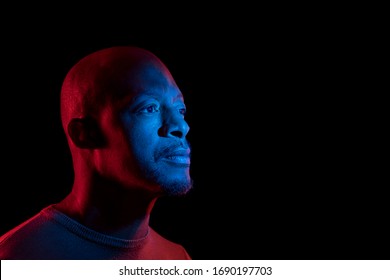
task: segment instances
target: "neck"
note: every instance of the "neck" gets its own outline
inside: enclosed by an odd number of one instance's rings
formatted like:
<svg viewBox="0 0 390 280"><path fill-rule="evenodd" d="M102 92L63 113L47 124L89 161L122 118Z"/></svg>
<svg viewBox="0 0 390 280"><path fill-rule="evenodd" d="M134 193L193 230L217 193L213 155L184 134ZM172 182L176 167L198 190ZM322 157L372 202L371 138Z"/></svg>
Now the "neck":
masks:
<svg viewBox="0 0 390 280"><path fill-rule="evenodd" d="M149 228L149 224L150 214L157 199L158 198L143 190L137 189L129 189L113 184L109 184L82 185L74 184L72 191L66 198L55 206L59 210L89 228L105 234L124 239L138 239L147 235Z"/></svg>

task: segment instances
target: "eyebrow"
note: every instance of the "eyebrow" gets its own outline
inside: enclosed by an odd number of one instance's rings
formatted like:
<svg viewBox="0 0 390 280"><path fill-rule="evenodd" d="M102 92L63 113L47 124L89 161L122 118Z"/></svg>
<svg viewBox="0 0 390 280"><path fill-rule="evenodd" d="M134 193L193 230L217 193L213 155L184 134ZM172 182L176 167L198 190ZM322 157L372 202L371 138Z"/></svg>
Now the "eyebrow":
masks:
<svg viewBox="0 0 390 280"><path fill-rule="evenodd" d="M154 95L152 90L145 90L147 91L142 91L137 93L133 96L131 97L129 101L132 103L136 102L139 98L148 98L160 99L158 98L162 95L156 96L155 93ZM179 90L177 94L177 95L172 98L174 102L178 100L182 101L184 104L184 97L181 91Z"/></svg>

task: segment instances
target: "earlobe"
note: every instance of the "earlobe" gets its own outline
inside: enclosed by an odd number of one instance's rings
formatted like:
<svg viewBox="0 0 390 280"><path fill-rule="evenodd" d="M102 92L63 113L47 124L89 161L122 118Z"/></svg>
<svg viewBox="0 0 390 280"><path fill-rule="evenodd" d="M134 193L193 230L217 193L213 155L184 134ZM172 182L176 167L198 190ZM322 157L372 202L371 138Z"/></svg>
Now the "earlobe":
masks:
<svg viewBox="0 0 390 280"><path fill-rule="evenodd" d="M103 137L98 125L94 119L86 118L73 118L69 123L67 128L69 136L74 144L78 147L84 149L92 149L101 147L103 144Z"/></svg>

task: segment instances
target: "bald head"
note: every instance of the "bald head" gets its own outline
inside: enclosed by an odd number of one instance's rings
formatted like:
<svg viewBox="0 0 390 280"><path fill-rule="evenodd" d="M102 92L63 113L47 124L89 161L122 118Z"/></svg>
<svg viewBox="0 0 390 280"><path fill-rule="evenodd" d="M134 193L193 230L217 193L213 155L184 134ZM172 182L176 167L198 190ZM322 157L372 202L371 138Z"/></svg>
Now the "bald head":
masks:
<svg viewBox="0 0 390 280"><path fill-rule="evenodd" d="M70 120L74 118L94 117L98 115L103 106L126 96L130 93L140 91L144 87L141 76L148 75L153 75L152 71L162 74L170 79L174 82L168 70L158 57L149 51L135 46L117 46L97 51L83 58L73 66L66 76L63 83L61 93L61 114L62 124L65 130Z"/></svg>
<svg viewBox="0 0 390 280"><path fill-rule="evenodd" d="M82 189L94 182L110 182L128 189L146 189L155 195L163 192L173 194L182 194L188 191L192 183L189 175L190 157L190 149L186 137L189 127L184 117L186 110L183 95L168 69L158 57L149 51L133 46L117 46L97 51L83 58L73 66L64 79L61 94L61 113L62 123L72 155L75 174L75 187Z"/></svg>

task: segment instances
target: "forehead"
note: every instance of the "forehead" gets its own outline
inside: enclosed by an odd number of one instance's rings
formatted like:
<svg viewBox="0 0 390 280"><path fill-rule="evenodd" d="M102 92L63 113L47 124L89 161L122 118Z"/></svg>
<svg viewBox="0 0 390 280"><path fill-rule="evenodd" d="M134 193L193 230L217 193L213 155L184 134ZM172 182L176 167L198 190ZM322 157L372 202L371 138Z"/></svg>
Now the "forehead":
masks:
<svg viewBox="0 0 390 280"><path fill-rule="evenodd" d="M165 67L158 67L154 64L146 64L139 68L131 70L125 77L124 84L126 99L134 101L140 98L147 97L158 99L166 99L174 101L183 100L183 96L171 74Z"/></svg>
<svg viewBox="0 0 390 280"><path fill-rule="evenodd" d="M171 102L184 101L183 96L171 74L164 64L156 60L143 60L131 63L125 63L122 61L116 65L118 67L108 67L97 80L104 85L99 88L106 92L109 91L109 98L114 104L123 108L123 106L128 106L132 103L136 102L141 99L148 98L153 98L161 102Z"/></svg>
<svg viewBox="0 0 390 280"><path fill-rule="evenodd" d="M152 88L163 88L176 87L176 84L171 74L166 67L161 64L151 63L146 63L132 68L125 76L125 77L129 87L134 90L135 93L139 92L146 91Z"/></svg>

